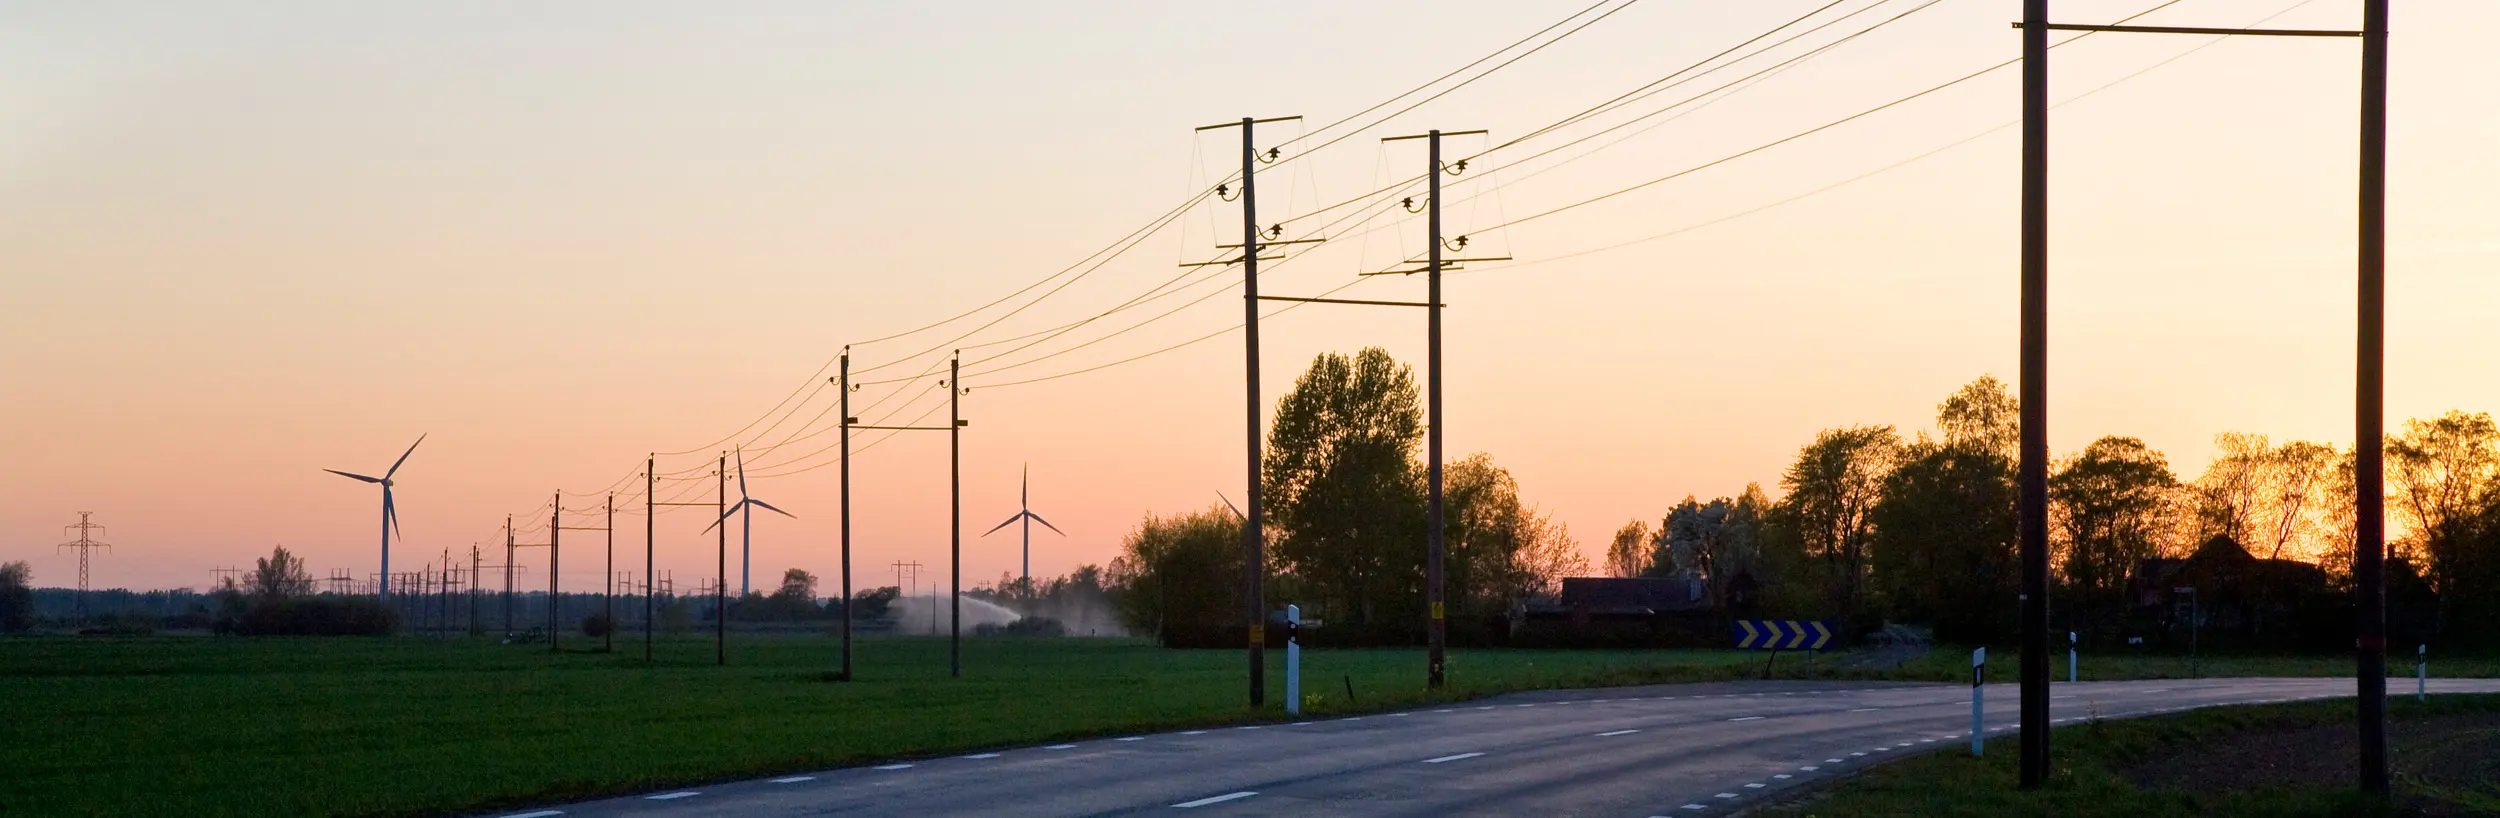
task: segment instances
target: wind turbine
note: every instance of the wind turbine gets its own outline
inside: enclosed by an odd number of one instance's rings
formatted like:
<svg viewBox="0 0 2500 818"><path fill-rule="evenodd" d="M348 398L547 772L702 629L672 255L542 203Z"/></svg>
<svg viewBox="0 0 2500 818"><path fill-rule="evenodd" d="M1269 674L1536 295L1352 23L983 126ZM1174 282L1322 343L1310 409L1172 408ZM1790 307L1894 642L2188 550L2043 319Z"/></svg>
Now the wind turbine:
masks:
<svg viewBox="0 0 2500 818"><path fill-rule="evenodd" d="M749 496L743 471L743 451L738 454L738 478L741 500L725 509L721 518L706 528L706 532L726 521L731 514L742 514L742 548L741 593L742 598L750 592L751 566L751 511L753 507L760 507L795 519L795 515Z"/></svg>
<svg viewBox="0 0 2500 818"><path fill-rule="evenodd" d="M1037 521L1062 537L1066 536L1054 526L1029 510L1029 463L1025 468L1023 480L1021 500L1022 508L1017 515L1012 516L981 536L985 537L1011 524L1023 521L1023 576L1027 590L1031 588L1030 563L1030 524Z"/></svg>
<svg viewBox="0 0 2500 818"><path fill-rule="evenodd" d="M420 438L393 464L383 477L378 478L331 469L325 471L369 483L381 484L382 490L382 510L381 567L377 589L377 598L387 599L390 576L389 563L391 536L398 526L393 499L393 476L426 436L422 433Z"/></svg>

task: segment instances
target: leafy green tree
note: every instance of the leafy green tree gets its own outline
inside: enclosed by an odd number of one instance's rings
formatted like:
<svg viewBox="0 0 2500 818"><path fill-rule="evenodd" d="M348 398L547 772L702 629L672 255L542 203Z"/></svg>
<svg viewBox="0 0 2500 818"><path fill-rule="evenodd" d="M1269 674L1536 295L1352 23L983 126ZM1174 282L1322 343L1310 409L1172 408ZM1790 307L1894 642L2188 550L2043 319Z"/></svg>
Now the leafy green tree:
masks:
<svg viewBox="0 0 2500 818"><path fill-rule="evenodd" d="M313 585L308 569L302 561L282 546L277 546L270 557L257 559L254 571L249 575L245 592L260 600L281 600L310 593Z"/></svg>
<svg viewBox="0 0 2500 818"><path fill-rule="evenodd" d="M1899 459L1903 442L1891 426L1862 426L1822 431L1813 442L1804 447L1781 479L1787 494L1781 502L1782 517L1793 528L1799 548L1806 555L1824 563L1821 573L1825 580L1824 603L1832 614L1853 615L1865 609L1869 548L1875 533L1871 513L1883 495L1884 479Z"/></svg>
<svg viewBox="0 0 2500 818"><path fill-rule="evenodd" d="M2020 437L2020 403L2000 380L1988 375L1984 375L1962 387L1938 406L1938 427L1943 436L1945 445L1993 454L2009 462L2018 461Z"/></svg>
<svg viewBox="0 0 2500 818"><path fill-rule="evenodd" d="M1606 569L1611 577L1634 577L1646 575L1651 567L1651 543L1654 533L1646 521L1632 520L1617 530L1607 552Z"/></svg>
<svg viewBox="0 0 2500 818"><path fill-rule="evenodd" d="M1108 573L1114 588L1113 605L1124 625L1133 633L1155 633L1166 645L1212 639L1213 631L1243 622L1243 527L1238 518L1221 508L1213 507L1183 514L1148 517L1124 539L1120 556L1113 561Z"/></svg>
<svg viewBox="0 0 2500 818"><path fill-rule="evenodd" d="M2432 588L2444 594L2461 589L2467 574L2457 569L2473 561L2474 530L2483 511L2500 498L2500 430L2488 414L2453 411L2433 420L2408 419L2401 433L2391 436L2386 446L2388 477L2394 494L2393 515L2407 527L2401 544L2427 560Z"/></svg>
<svg viewBox="0 0 2500 818"><path fill-rule="evenodd" d="M1350 357L1331 353L1320 355L1279 403L1262 468L1265 500L1277 536L1273 550L1282 569L1294 572L1328 605L1329 617L1358 627L1373 622L1422 621L1422 576L1425 497L1414 454L1423 434L1419 397L1412 369L1393 360L1386 351L1373 346Z"/></svg>
<svg viewBox="0 0 2500 818"><path fill-rule="evenodd" d="M2016 624L2018 581L2016 497L2013 462L1992 451L1975 446L1916 444L1904 451L1904 460L1884 481L1881 498L1868 516L1876 530L1870 549L1870 580L1892 617L1906 621L1932 623L1940 639L1983 640L2012 633Z"/></svg>
<svg viewBox="0 0 2500 818"><path fill-rule="evenodd" d="M1586 572L1587 564L1565 527L1522 502L1515 478L1480 452L1450 465L1446 475L1445 598L1451 602L1451 620L1476 620L1505 615L1513 601L1554 591L1564 575Z"/></svg>
<svg viewBox="0 0 2500 818"><path fill-rule="evenodd" d="M1660 565L1671 565L1678 575L1704 580L1708 601L1715 610L1726 610L1729 585L1740 575L1755 572L1761 559L1760 535L1763 517L1769 505L1758 485L1750 485L1740 498L1717 498L1705 504L1690 496L1671 509L1658 532Z"/></svg>
<svg viewBox="0 0 2500 818"><path fill-rule="evenodd" d="M30 565L23 560L0 564L0 632L20 632L30 629L34 622L34 613Z"/></svg>
<svg viewBox="0 0 2500 818"><path fill-rule="evenodd" d="M2076 614L2085 629L2115 626L2128 611L2127 582L2142 561L2159 555L2177 482L2164 457L2134 437L2105 437L2093 443L2050 478L2048 488L2053 520L2063 548L2063 573L2069 589L2060 606Z"/></svg>

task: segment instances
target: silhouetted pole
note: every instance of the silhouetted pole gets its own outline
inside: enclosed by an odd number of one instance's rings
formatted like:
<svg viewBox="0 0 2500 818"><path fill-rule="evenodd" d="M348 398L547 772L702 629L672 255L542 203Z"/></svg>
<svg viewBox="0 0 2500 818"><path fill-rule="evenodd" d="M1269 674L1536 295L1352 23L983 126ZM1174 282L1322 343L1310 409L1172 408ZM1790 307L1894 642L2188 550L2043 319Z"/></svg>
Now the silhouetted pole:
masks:
<svg viewBox="0 0 2500 818"><path fill-rule="evenodd" d="M853 678L853 590L851 534L850 477L850 431L854 420L848 410L850 391L848 349L847 344L840 356L840 369L837 382L841 423L840 451L841 575L842 608L840 680L847 682Z"/></svg>
<svg viewBox="0 0 2500 818"><path fill-rule="evenodd" d="M1442 308L1441 133L1438 129L1428 132L1428 251L1427 276L1428 352L1427 356L1428 544L1426 565L1429 614L1428 633L1428 688L1441 689L1445 681L1446 626L1444 596L1444 561L1445 539L1441 349Z"/></svg>
<svg viewBox="0 0 2500 818"><path fill-rule="evenodd" d="M950 629L950 674L955 677L961 676L961 561L960 556L961 532L960 430L966 424L960 414L960 397L964 392L960 383L960 351L956 350L949 364L950 416L951 552Z"/></svg>
<svg viewBox="0 0 2500 818"><path fill-rule="evenodd" d="M660 455L646 455L642 460L642 660L649 664L652 639L652 613L657 613L651 599L657 589L657 578L652 578L652 565L658 562L655 533L660 529L660 500L652 497L652 490L660 481Z"/></svg>
<svg viewBox="0 0 2500 818"><path fill-rule="evenodd" d="M2019 482L2021 588L2020 727L2020 788L2036 789L2046 781L2050 762L2049 711L2047 501L2047 271L2048 0L2024 0L2023 41L2023 140L2021 177L2020 318L2020 427Z"/></svg>
<svg viewBox="0 0 2500 818"><path fill-rule="evenodd" d="M725 500L726 484L728 477L726 455L719 459L716 472L718 486L716 500L719 535L718 556L718 581L715 585L716 607L716 646L717 664L724 666L726 662L725 645L726 623L726 507Z"/></svg>
<svg viewBox="0 0 2500 818"><path fill-rule="evenodd" d="M2355 464L2356 474L2356 549L2354 565L2358 614L2357 668L2360 786L2366 793L2383 796L2390 790L2386 727L2383 440L2384 334L2384 236L2389 0L2365 0L2359 182L2358 313Z"/></svg>
<svg viewBox="0 0 2500 818"><path fill-rule="evenodd" d="M479 619L478 612L479 591L482 584L482 560L478 547L473 542L472 551L472 568L469 595L471 612L470 630L472 634L479 632Z"/></svg>
<svg viewBox="0 0 2500 818"><path fill-rule="evenodd" d="M560 541L562 505L562 494L559 490L555 495L549 523L550 546L550 567L548 601L548 637L551 651L560 651Z"/></svg>
<svg viewBox="0 0 2500 818"><path fill-rule="evenodd" d="M505 580L503 598L503 610L504 628L508 637L512 633L514 626L515 574L514 559L516 548L512 515L507 515L506 536L506 561L504 565Z"/></svg>
<svg viewBox="0 0 2500 818"><path fill-rule="evenodd" d="M604 648L605 652L613 653L613 636L616 625L614 618L614 606L615 580L613 547L614 543L613 521L614 513L614 492L610 492L605 503L606 521L606 571L607 587L603 596L606 621Z"/></svg>

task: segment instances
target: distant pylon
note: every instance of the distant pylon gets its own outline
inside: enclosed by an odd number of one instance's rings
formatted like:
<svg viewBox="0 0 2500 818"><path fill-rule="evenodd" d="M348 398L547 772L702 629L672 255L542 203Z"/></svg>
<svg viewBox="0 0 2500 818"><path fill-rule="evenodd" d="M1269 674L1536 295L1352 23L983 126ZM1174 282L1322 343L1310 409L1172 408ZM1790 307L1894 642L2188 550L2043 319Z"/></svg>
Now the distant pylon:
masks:
<svg viewBox="0 0 2500 818"><path fill-rule="evenodd" d="M80 511L81 522L73 525L65 526L65 530L74 529L80 534L76 541L60 544L57 548L75 548L78 553L78 594L76 602L77 616L83 620L87 615L87 599L90 588L90 553L95 548L111 549L111 544L92 540L92 534L104 530L104 526L92 523L91 516L94 512Z"/></svg>

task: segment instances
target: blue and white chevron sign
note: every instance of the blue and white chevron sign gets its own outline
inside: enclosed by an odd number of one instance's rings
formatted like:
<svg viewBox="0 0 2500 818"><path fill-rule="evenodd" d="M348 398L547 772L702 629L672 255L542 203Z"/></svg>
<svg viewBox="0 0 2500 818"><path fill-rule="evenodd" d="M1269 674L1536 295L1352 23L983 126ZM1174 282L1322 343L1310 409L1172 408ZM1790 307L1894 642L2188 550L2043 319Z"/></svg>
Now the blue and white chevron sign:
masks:
<svg viewBox="0 0 2500 818"><path fill-rule="evenodd" d="M1747 649L1795 650L1799 649L1822 650L1827 648L1832 640L1832 629L1826 622L1809 620L1737 620L1733 634L1736 648Z"/></svg>

